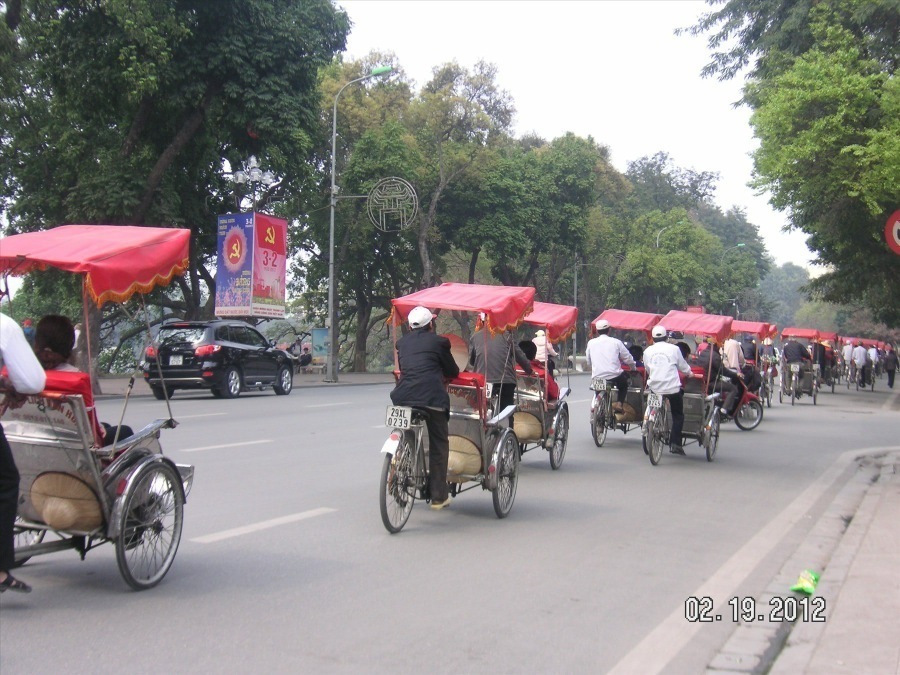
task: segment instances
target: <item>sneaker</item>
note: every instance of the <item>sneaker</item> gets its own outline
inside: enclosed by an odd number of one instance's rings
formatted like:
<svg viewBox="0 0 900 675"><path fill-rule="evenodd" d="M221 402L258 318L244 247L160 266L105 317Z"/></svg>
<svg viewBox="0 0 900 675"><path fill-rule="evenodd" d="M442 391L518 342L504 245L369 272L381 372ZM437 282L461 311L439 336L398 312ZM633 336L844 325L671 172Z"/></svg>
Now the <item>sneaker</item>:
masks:
<svg viewBox="0 0 900 675"><path fill-rule="evenodd" d="M672 445L670 448L670 453L684 456L685 454L683 447L680 445Z"/></svg>
<svg viewBox="0 0 900 675"><path fill-rule="evenodd" d="M721 416L725 417L729 417L729 413L728 412L724 407L720 407L719 410Z"/></svg>
<svg viewBox="0 0 900 675"><path fill-rule="evenodd" d="M430 508L434 510L440 510L449 506L450 504L450 497L448 496L445 500L441 501L435 501L431 503Z"/></svg>

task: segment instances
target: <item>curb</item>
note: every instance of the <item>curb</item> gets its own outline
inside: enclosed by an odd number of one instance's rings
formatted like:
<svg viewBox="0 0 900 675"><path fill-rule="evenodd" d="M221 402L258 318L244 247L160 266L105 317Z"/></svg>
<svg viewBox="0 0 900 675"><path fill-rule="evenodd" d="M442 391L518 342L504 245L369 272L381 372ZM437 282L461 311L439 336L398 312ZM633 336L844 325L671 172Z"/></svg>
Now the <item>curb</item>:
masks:
<svg viewBox="0 0 900 675"><path fill-rule="evenodd" d="M807 596L789 590L803 569L812 569L819 572L822 578L813 597L817 596L837 599L842 584L873 516L873 505L880 495L879 478L894 471L894 462L900 461L897 451L884 450L871 454L860 454L842 473L852 472L829 506L760 596L756 598L756 607L767 613L773 599L793 596L799 599ZM725 673L777 674L784 675L802 672L812 657L827 623L797 621L774 624L767 621L740 622L729 639L707 667L706 675L721 675Z"/></svg>

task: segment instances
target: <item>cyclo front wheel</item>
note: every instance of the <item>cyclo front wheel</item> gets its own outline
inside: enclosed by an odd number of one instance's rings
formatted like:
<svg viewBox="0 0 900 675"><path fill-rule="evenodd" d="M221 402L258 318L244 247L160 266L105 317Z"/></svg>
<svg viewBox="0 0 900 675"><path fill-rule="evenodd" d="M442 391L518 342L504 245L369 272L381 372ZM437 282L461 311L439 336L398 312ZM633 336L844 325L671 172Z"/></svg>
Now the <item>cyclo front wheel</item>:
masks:
<svg viewBox="0 0 900 675"><path fill-rule="evenodd" d="M415 478L413 474L415 450L411 432L404 432L394 453L385 455L382 469L379 489L381 518L385 527L391 534L400 532L408 520L415 500Z"/></svg>
<svg viewBox="0 0 900 675"><path fill-rule="evenodd" d="M562 464L565 454L567 445L569 421L568 416L568 409L566 404L562 403L554 424L554 432L553 445L550 450L550 465L553 470L559 469Z"/></svg>
<svg viewBox="0 0 900 675"><path fill-rule="evenodd" d="M135 590L142 590L153 587L159 583L171 567L180 542L183 523L183 508L185 500L182 480L177 470L166 461L158 461L142 468L123 496L124 506L115 545L118 566L123 579Z"/></svg>
<svg viewBox="0 0 900 675"><path fill-rule="evenodd" d="M497 464L498 480L496 489L492 490L493 507L498 518L505 518L510 512L514 502L517 488L519 460L518 443L514 432L508 430L501 436Z"/></svg>
<svg viewBox="0 0 900 675"><path fill-rule="evenodd" d="M596 404L594 410L592 411L591 424L592 437L597 447L602 447L606 439L607 433L607 419L608 397L603 392L596 395Z"/></svg>

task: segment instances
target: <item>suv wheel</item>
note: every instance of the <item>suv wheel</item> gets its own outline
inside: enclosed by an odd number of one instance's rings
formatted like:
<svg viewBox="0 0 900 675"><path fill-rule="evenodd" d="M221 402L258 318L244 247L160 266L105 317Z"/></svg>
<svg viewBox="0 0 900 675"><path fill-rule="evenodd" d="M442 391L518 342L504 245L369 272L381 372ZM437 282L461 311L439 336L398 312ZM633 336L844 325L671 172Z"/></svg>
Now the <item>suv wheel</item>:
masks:
<svg viewBox="0 0 900 675"><path fill-rule="evenodd" d="M170 387L165 390L163 387L151 385L151 390L154 396L158 400L165 400L168 393L168 398L171 398L174 390Z"/></svg>
<svg viewBox="0 0 900 675"><path fill-rule="evenodd" d="M223 379L223 386L221 390L222 396L225 398L235 398L239 396L241 391L241 377L238 369L233 366L229 366L225 371Z"/></svg>
<svg viewBox="0 0 900 675"><path fill-rule="evenodd" d="M290 393L292 389L292 369L285 365L280 367L273 389L277 395L286 395Z"/></svg>

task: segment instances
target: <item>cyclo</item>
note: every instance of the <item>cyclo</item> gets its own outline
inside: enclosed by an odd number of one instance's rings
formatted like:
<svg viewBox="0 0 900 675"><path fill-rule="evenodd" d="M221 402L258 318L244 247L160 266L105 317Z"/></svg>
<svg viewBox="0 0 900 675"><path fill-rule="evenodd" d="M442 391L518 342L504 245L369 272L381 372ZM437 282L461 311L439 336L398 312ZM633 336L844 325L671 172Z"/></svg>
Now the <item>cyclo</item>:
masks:
<svg viewBox="0 0 900 675"><path fill-rule="evenodd" d="M703 376L684 380L684 422L682 433L686 445L693 441L704 448L707 460L712 462L717 451L721 421L718 402L720 396L718 392L707 394L709 377L705 370L695 365L693 358L688 360L695 375ZM722 343L731 332L733 317L672 310L660 320L669 331L680 331L686 335L705 338L710 337ZM667 401L656 395L648 395L647 405L644 416L643 439L645 450L652 464L657 464L662 454L662 447L670 443L671 419Z"/></svg>
<svg viewBox="0 0 900 675"><path fill-rule="evenodd" d="M483 373L461 372L459 376L446 384L450 400L448 481L452 498L477 486L491 493L495 512L498 518L505 518L511 510L516 494L520 454L518 437L509 424L516 410L514 404L498 411L497 399L489 389ZM427 430L422 412L414 407L387 406L385 425L394 429L380 451L385 454L379 486L380 508L383 524L390 533L397 533L406 525L416 499L428 501ZM445 283L393 300L390 320L395 340L398 329L412 308L419 305L450 314L461 326L484 314L483 330L497 333L516 328L533 308L534 288ZM460 336L449 336L458 365L468 362L468 346ZM446 330L450 324L443 314L438 319ZM400 376L397 363L395 349L395 375Z"/></svg>
<svg viewBox="0 0 900 675"><path fill-rule="evenodd" d="M603 447L609 430L620 430L626 434L632 429L642 425L642 412L645 408L646 396L645 386L646 382L643 366L626 372L629 382L623 414L615 415L613 408L613 387L609 382L600 378L592 378L591 388L594 392L590 410L591 435L597 447ZM658 314L610 308L605 310L591 322L593 326L600 319L608 321L612 329L642 333L649 341L651 328L660 322L662 316Z"/></svg>
<svg viewBox="0 0 900 675"><path fill-rule="evenodd" d="M184 503L193 481L194 466L176 464L162 453L159 431L176 427L170 408L168 418L153 421L129 437L114 439L114 444L103 446L96 435L97 422L84 400L93 395L90 374L48 371L48 388L40 394L28 396L25 404L14 403L0 413L20 476L19 505L14 530L16 564L24 564L31 556L74 548L83 558L88 551L106 542L114 544L118 568L127 585L139 591L160 583L173 563L182 532ZM145 293L168 282L187 268L190 231L182 229L118 226L64 225L45 231L5 237L0 255L0 275L20 275L53 267L82 275L84 303L93 302L99 307L110 301L125 303L136 292ZM125 399L126 406L135 379L132 373ZM50 390L54 383L64 385L66 393Z"/></svg>
<svg viewBox="0 0 900 675"><path fill-rule="evenodd" d="M556 470L561 466L566 452L569 427L568 405L565 400L571 390L567 387L559 387L559 396L554 400L549 400L547 380L552 376L547 368L543 377L534 375L530 376L517 368L516 407L513 426L520 445L521 454L537 448L545 448L548 452L551 469ZM545 330L548 343L564 342L575 331L578 311L576 307L534 301L532 312L526 316L523 323Z"/></svg>
<svg viewBox="0 0 900 675"><path fill-rule="evenodd" d="M781 364L781 386L779 392L779 403L783 403L785 398L790 398L791 406L802 394L811 395L814 405L816 405L819 386L818 382L820 373L819 364L810 362L809 368L804 368L802 363L787 363L782 349ZM782 343L789 338L802 339L812 342L819 339L819 330L797 327L787 327L782 332Z"/></svg>

